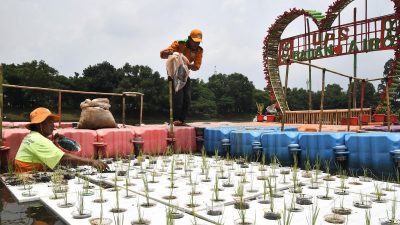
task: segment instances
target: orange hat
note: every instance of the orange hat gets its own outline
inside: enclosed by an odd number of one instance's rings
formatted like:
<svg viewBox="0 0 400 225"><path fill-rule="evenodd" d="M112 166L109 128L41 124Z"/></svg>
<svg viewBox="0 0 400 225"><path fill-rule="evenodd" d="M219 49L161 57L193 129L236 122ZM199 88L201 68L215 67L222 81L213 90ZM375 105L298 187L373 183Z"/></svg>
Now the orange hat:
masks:
<svg viewBox="0 0 400 225"><path fill-rule="evenodd" d="M30 124L28 124L27 123L26 128L30 129L30 125L33 124L37 124L41 123L49 117L52 117L54 121L59 121L60 119L61 118L57 115L51 113L49 109L42 107L38 107L40 108L37 108L30 113Z"/></svg>
<svg viewBox="0 0 400 225"><path fill-rule="evenodd" d="M193 29L190 34L190 38L191 37L193 41L198 42L202 42L202 31L198 29Z"/></svg>

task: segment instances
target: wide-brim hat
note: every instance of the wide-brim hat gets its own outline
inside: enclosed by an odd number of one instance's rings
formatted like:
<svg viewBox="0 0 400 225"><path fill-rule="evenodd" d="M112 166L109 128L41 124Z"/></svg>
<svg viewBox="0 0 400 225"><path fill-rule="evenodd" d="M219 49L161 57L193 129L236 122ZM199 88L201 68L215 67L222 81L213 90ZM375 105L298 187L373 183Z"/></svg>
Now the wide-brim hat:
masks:
<svg viewBox="0 0 400 225"><path fill-rule="evenodd" d="M26 128L30 129L30 126L33 124L39 124L46 120L49 117L53 118L53 121L58 121L60 120L60 116L54 114L53 115L49 109L42 107L38 107L40 108L37 108L30 113L30 123L25 126Z"/></svg>

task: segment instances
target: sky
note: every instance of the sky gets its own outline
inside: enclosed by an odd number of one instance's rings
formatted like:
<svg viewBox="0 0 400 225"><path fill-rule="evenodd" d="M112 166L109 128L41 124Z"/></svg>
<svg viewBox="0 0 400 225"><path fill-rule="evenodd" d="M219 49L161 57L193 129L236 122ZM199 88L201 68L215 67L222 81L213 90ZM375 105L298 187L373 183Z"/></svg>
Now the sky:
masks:
<svg viewBox="0 0 400 225"><path fill-rule="evenodd" d="M201 45L204 50L202 67L199 71L191 72L190 77L206 80L216 72L225 74L240 73L248 77L259 90L267 86L264 78L262 48L268 29L279 15L292 8L313 9L324 13L333 1L317 0L206 0L199 1L179 0L26 0L0 0L0 25L1 29L0 48L0 62L8 64L13 63L18 64L34 60L42 60L59 71L60 75L71 76L76 72L81 74L86 67L107 61L118 68L128 62L132 65L146 65L159 72L162 76L166 76L165 63L159 56L159 52L170 45L175 40L187 38L191 29L196 28L203 30L203 41ZM358 55L358 76L368 78L382 76L383 64L395 54L391 50ZM312 61L314 64L351 75L353 70L352 55ZM393 13L393 3L389 0L368 0L368 17L375 17ZM308 67L294 65L290 67L289 87L305 88L308 75ZM358 19L364 19L365 0L355 0L342 13L342 23L352 22L353 7L358 7ZM304 32L303 18L299 18L287 27L282 37L287 37ZM337 83L345 88L348 80L327 73L327 83ZM321 76L319 71L313 70L313 90L320 89ZM285 67L280 67L282 79ZM311 23L311 31L317 27Z"/></svg>

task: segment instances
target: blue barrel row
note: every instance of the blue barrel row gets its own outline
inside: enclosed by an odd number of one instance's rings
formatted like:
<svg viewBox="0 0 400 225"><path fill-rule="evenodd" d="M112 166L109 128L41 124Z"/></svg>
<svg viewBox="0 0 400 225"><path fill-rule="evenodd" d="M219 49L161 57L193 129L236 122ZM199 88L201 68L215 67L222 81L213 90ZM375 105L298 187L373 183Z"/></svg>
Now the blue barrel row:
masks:
<svg viewBox="0 0 400 225"><path fill-rule="evenodd" d="M356 172L360 173L363 168L368 168L377 175L386 175L390 173L394 174L394 168L400 161L400 134L383 132L369 133L329 132L313 133L292 131L296 128L288 128L288 131L280 132L278 127L258 128L232 127L222 127L217 128L205 128L205 147L208 154L214 154L215 149L218 149L220 156L226 154L226 149L230 148L231 155L235 157L242 156L254 156L258 150L263 153L270 159L275 156L279 159L281 163L288 165L292 164L292 155L297 154L301 166L307 158L313 165L318 157L322 165L326 162L330 162L330 166L333 168L338 159L345 159L348 168Z"/></svg>

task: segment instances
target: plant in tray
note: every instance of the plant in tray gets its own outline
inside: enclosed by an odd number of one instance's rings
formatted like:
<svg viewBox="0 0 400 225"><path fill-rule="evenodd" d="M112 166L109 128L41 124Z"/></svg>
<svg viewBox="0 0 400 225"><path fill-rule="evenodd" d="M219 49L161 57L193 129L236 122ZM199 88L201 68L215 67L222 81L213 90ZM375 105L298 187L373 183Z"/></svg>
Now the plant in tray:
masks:
<svg viewBox="0 0 400 225"><path fill-rule="evenodd" d="M74 204L74 203L69 201L68 196L68 192L64 192L66 193L63 193L63 201L58 203L57 204L58 207L63 208L69 208L75 205Z"/></svg>
<svg viewBox="0 0 400 225"><path fill-rule="evenodd" d="M142 178L143 182L143 190L145 197L146 202L142 203L141 206L147 208L151 207L155 205L155 203L150 202L150 198L149 194L150 190L148 185L147 176L143 176Z"/></svg>
<svg viewBox="0 0 400 225"><path fill-rule="evenodd" d="M329 185L329 181L325 181L325 194L323 195L318 195L317 197L318 199L327 200L331 200L332 198L333 197L329 196L329 192L330 188Z"/></svg>
<svg viewBox="0 0 400 225"><path fill-rule="evenodd" d="M131 224L132 225L149 225L151 223L150 220L145 219L144 217L144 213L141 209L141 207L138 201L137 204L137 219L132 221Z"/></svg>
<svg viewBox="0 0 400 225"><path fill-rule="evenodd" d="M287 210L286 203L284 203L284 208L283 210L281 219L278 220L278 224L281 225L290 225L292 220L293 215L292 212L293 211Z"/></svg>
<svg viewBox="0 0 400 225"><path fill-rule="evenodd" d="M359 181L364 182L371 182L372 180L372 178L368 176L368 168L365 168L364 166L363 171L363 176L359 176Z"/></svg>
<svg viewBox="0 0 400 225"><path fill-rule="evenodd" d="M353 201L353 205L358 208L360 208L367 209L372 207L372 202L368 200L368 196L365 194L363 194L360 190L360 195L358 196L360 196L358 200Z"/></svg>
<svg viewBox="0 0 400 225"><path fill-rule="evenodd" d="M336 201L335 199L334 206L332 209L332 212L335 214L344 215L348 215L352 213L352 210L349 208L345 208L344 205L344 200L345 196L343 194L340 198L339 196L340 200L340 206L338 207L335 206Z"/></svg>
<svg viewBox="0 0 400 225"><path fill-rule="evenodd" d="M226 181L224 181L222 186L225 187L233 187L234 185L231 180L231 172L228 172L228 176Z"/></svg>
<svg viewBox="0 0 400 225"><path fill-rule="evenodd" d="M112 222L112 220L108 218L104 218L103 211L103 205L104 201L100 201L100 213L98 218L93 218L89 220L90 224L93 225L110 225ZM102 187L99 188L102 189ZM102 195L102 191L101 194ZM102 198L104 197L100 197Z"/></svg>
<svg viewBox="0 0 400 225"><path fill-rule="evenodd" d="M81 191L78 191L77 194L77 202L76 211L73 211L72 214L73 218L76 219L83 219L91 217L91 211L86 209L85 208L85 200L84 196Z"/></svg>
<svg viewBox="0 0 400 225"><path fill-rule="evenodd" d="M119 192L119 188L117 188L115 192L115 197L116 203L115 207L110 210L110 212L113 212L111 213L116 214L125 212L126 210L125 208L121 208L120 205L120 199ZM119 219L118 220L118 222L120 218L119 216L115 217L116 216L114 214L114 219L115 218Z"/></svg>
<svg viewBox="0 0 400 225"><path fill-rule="evenodd" d="M315 225L317 224L317 220L319 215L320 209L318 206L318 204L316 200L314 200L314 204L312 205L309 213L306 217L306 218L308 225Z"/></svg>
<svg viewBox="0 0 400 225"><path fill-rule="evenodd" d="M268 191L267 181L265 179L263 182L263 190L262 194L259 198L258 203L263 204L269 204L270 202L268 198L267 200L267 195L269 194Z"/></svg>
<svg viewBox="0 0 400 225"><path fill-rule="evenodd" d="M374 190L376 190L372 193L375 197L373 198L373 202L380 203L384 203L388 201L383 197L387 195L384 193L383 193L381 186L378 182L374 182Z"/></svg>
<svg viewBox="0 0 400 225"><path fill-rule="evenodd" d="M303 211L303 207L299 205L296 204L296 198L295 193L292 193L292 195L290 207L288 210L291 212L299 212Z"/></svg>
<svg viewBox="0 0 400 225"><path fill-rule="evenodd" d="M293 187L292 187L288 190L293 193L300 193L302 192L302 188L301 187L299 184L298 171L299 171L298 167L298 163L296 155L294 155L294 162L292 170L292 177Z"/></svg>
<svg viewBox="0 0 400 225"><path fill-rule="evenodd" d="M216 173L215 177L215 181L212 191L213 189L213 196L212 201L219 202L224 201L224 199L220 198L219 193L222 189L220 189L219 184L219 179Z"/></svg>
<svg viewBox="0 0 400 225"><path fill-rule="evenodd" d="M307 194L299 193L298 195L297 193L296 199L296 203L300 205L311 205L312 203L312 196Z"/></svg>
<svg viewBox="0 0 400 225"><path fill-rule="evenodd" d="M369 209L368 209L366 210L365 211L365 224L367 225L371 225L371 214Z"/></svg>
<svg viewBox="0 0 400 225"><path fill-rule="evenodd" d="M331 175L330 170L331 160L326 160L324 161L325 167L325 173L327 174L323 179L323 180L328 181L335 181L336 178L335 177Z"/></svg>
<svg viewBox="0 0 400 225"><path fill-rule="evenodd" d="M125 178L125 194L124 198L129 198L127 199L135 197L134 195L130 193L129 187L132 186L132 182L131 184L129 180L129 176L128 174Z"/></svg>
<svg viewBox="0 0 400 225"><path fill-rule="evenodd" d="M388 210L386 210L387 214L387 217L385 218L379 218L381 225L398 225L400 224L400 220L396 218L397 212L397 199L395 194L394 193L394 197L392 201L391 200L390 209L390 214Z"/></svg>
<svg viewBox="0 0 400 225"><path fill-rule="evenodd" d="M100 185L99 192L99 197L93 200L94 203L102 203L107 202L107 199L104 198L103 192L104 190L101 184L101 181L100 183L99 187Z"/></svg>
<svg viewBox="0 0 400 225"><path fill-rule="evenodd" d="M385 191L392 192L396 191L396 190L394 186L392 182L391 184L391 176L390 174L387 178L385 183L385 187L382 189Z"/></svg>
<svg viewBox="0 0 400 225"><path fill-rule="evenodd" d="M250 220L250 219L246 217L246 209L241 208L236 210L238 211L239 218L235 220L235 225L252 225L256 223L251 221Z"/></svg>
<svg viewBox="0 0 400 225"><path fill-rule="evenodd" d="M235 209L239 209L243 208L244 209L248 209L250 207L248 203L245 201L244 192L244 185L239 183L235 192L234 196L234 207Z"/></svg>
<svg viewBox="0 0 400 225"><path fill-rule="evenodd" d="M38 192L33 190L32 182L30 181L28 176L24 175L21 176L23 177L21 177L25 191L22 192L22 196L25 197L32 197L37 195L38 193Z"/></svg>
<svg viewBox="0 0 400 225"><path fill-rule="evenodd" d="M307 149L305 164L304 163L305 170L302 175L302 176L306 178L310 178L312 177L311 170L311 165L309 157L308 151Z"/></svg>
<svg viewBox="0 0 400 225"><path fill-rule="evenodd" d="M270 203L270 207L269 211L265 211L264 214L264 218L265 218L269 220L279 220L281 218L281 214L279 212L275 212L274 209L274 204L273 189L271 181L272 178L270 176L267 180L269 191Z"/></svg>
<svg viewBox="0 0 400 225"><path fill-rule="evenodd" d="M340 195L347 195L349 194L348 190L347 192L348 186L346 186L346 178L347 180L346 172L344 170L340 170L340 176L339 174L340 182L340 186L338 188L340 189L335 190L335 194Z"/></svg>
<svg viewBox="0 0 400 225"><path fill-rule="evenodd" d="M247 189L247 192L252 193L257 193L258 191L258 187L257 189L254 185L254 174L251 174L250 187L251 188Z"/></svg>

